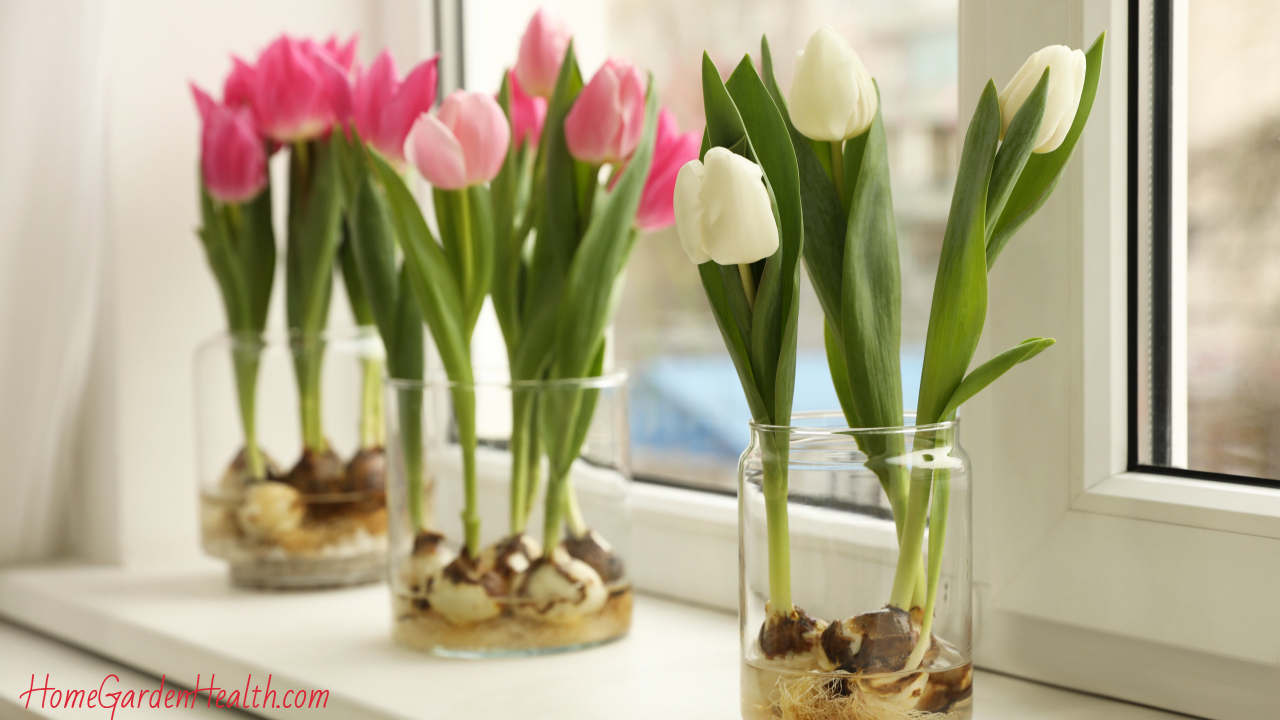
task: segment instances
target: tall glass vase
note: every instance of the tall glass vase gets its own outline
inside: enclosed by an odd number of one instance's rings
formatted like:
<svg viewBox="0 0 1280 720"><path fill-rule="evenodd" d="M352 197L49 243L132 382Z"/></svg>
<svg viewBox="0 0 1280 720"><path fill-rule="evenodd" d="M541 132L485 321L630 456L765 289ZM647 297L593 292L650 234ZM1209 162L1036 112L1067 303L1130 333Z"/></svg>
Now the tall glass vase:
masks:
<svg viewBox="0 0 1280 720"><path fill-rule="evenodd" d="M395 639L402 645L444 656L471 657L542 654L590 647L624 636L631 626L632 588L625 571L626 505L630 480L625 374L583 379L532 381L481 378L465 386L438 375L423 382L391 380L388 385L390 553ZM581 448L559 472L545 450L555 437L581 438ZM557 433L546 424L564 416L548 410L576 407L578 434ZM435 517L420 512L417 498L431 493L435 498ZM423 469L415 473L401 458L421 456ZM548 502L560 508L547 522Z"/></svg>
<svg viewBox="0 0 1280 720"><path fill-rule="evenodd" d="M969 459L959 444L959 421L918 427L849 429L841 413L807 413L794 416L792 427L751 425L751 443L741 458L739 487L740 529L741 707L746 720L953 719L972 718L971 591L971 511Z"/></svg>
<svg viewBox="0 0 1280 720"><path fill-rule="evenodd" d="M323 588L380 581L385 577L387 537L385 433L382 406L383 347L375 331L364 328L332 331L303 340L297 337L223 334L203 344L196 355L197 442L202 545L206 553L229 562L231 580L236 586L269 589ZM300 359L314 371L309 403L301 402L296 372Z"/></svg>

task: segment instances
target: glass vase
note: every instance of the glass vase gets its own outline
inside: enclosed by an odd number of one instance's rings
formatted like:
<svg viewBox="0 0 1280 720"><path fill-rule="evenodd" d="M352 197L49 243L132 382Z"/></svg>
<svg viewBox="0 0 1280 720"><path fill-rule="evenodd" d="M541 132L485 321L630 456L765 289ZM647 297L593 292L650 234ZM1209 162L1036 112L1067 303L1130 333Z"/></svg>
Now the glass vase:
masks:
<svg viewBox="0 0 1280 720"><path fill-rule="evenodd" d="M424 382L389 380L387 407L391 457L389 495L391 542L390 559L395 641L407 647L451 657L489 657L560 652L598 645L625 636L631 624L632 588L625 571L626 507L630 479L625 374L597 378L516 382L481 377L466 385L431 376ZM434 488L436 519L417 510L417 498ZM415 476L400 459L421 452L423 471Z"/></svg>
<svg viewBox="0 0 1280 720"><path fill-rule="evenodd" d="M745 720L945 719L972 718L971 607L971 509L969 460L959 444L959 421L916 427L849 429L840 413L801 413L786 427L751 424L751 444L741 457L739 472L740 543L741 709Z"/></svg>
<svg viewBox="0 0 1280 720"><path fill-rule="evenodd" d="M225 333L201 345L196 356L197 443L202 545L207 554L229 561L231 582L240 587L271 589L323 588L376 582L385 578L387 541L386 472L382 378L385 370L382 343L372 329L360 328L307 337Z"/></svg>

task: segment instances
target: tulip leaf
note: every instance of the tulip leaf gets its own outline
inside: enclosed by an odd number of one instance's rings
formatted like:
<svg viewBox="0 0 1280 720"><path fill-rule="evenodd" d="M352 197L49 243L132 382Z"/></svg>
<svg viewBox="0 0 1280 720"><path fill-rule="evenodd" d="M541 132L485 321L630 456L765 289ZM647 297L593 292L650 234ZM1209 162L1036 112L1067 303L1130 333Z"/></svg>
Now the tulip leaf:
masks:
<svg viewBox="0 0 1280 720"><path fill-rule="evenodd" d="M381 158L373 155L375 169L385 196L395 234L403 252L406 273L421 314L431 331L448 377L456 383L468 385L473 381L462 294L443 251L428 227L415 200L399 174Z"/></svg>
<svg viewBox="0 0 1280 720"><path fill-rule="evenodd" d="M1070 159L1090 114L1096 95L1104 56L1105 32L1102 32L1086 53L1086 75L1079 104L1069 132L1061 145L1052 152L1032 155L1023 169L999 218L995 223L987 244L988 265L992 265L1016 232L1048 200Z"/></svg>
<svg viewBox="0 0 1280 720"><path fill-rule="evenodd" d="M231 234L230 224L225 216L230 209L216 202L202 185L201 189L202 221L198 234L205 249L207 261L219 285L229 329L233 332L246 332L254 330L249 309L249 292L243 264L239 261Z"/></svg>
<svg viewBox="0 0 1280 720"><path fill-rule="evenodd" d="M938 419L944 421L950 419L962 404L973 397L1015 366L1030 359L1055 344L1055 340L1048 338L1031 338L980 365L968 374L954 392Z"/></svg>
<svg viewBox="0 0 1280 720"><path fill-rule="evenodd" d="M1046 68L1033 90L1028 96L1010 123L994 161L986 209L987 234L989 238L1036 144L1041 126L1046 105L1050 78L1050 69ZM994 264L995 257L988 253L988 269Z"/></svg>
<svg viewBox="0 0 1280 720"><path fill-rule="evenodd" d="M236 240L236 255L243 270L247 291L246 314L249 329L260 333L265 328L276 271L276 245L271 212L272 195L270 183L254 198L240 205L239 236Z"/></svg>
<svg viewBox="0 0 1280 720"><path fill-rule="evenodd" d="M940 256L928 327L916 421L920 425L936 422L965 375L978 343L985 320L987 298L985 242L985 212L987 192L998 141L1001 119L995 84L989 81L981 96L966 133Z"/></svg>
<svg viewBox="0 0 1280 720"><path fill-rule="evenodd" d="M517 147L517 141L513 134L502 168L490 183L493 208L494 239L493 243L494 269L490 292L494 309L510 355L519 343L520 316L519 276L521 268L520 241L515 228L517 195L523 169L521 160L524 155ZM497 99L509 124L513 127L508 73L504 71Z"/></svg>
<svg viewBox="0 0 1280 720"><path fill-rule="evenodd" d="M832 332L829 320L824 318L824 346L831 376L838 400L846 419L855 418L856 415L847 372L847 367L842 348Z"/></svg>
<svg viewBox="0 0 1280 720"><path fill-rule="evenodd" d="M709 140L707 147L724 147L755 161L754 157L743 151L745 138L747 133L738 109L724 83L720 78L719 72L707 53L704 52L702 68L702 81L705 113L707 120L705 132Z"/></svg>
<svg viewBox="0 0 1280 720"><path fill-rule="evenodd" d="M810 142L794 128L787 113L785 100L776 83L767 39L762 39L762 67L765 83L789 131L798 166L804 230L803 252L806 268L824 314L831 324L830 329L838 343L841 338L841 306L847 215L834 185Z"/></svg>
<svg viewBox="0 0 1280 720"><path fill-rule="evenodd" d="M795 335L798 318L800 261L803 244L803 222L798 169L787 127L748 55L741 61L724 86L736 108L744 127L750 148L761 168L776 205L776 220L779 226L779 250L765 261L758 287L751 331L751 345L763 396L773 409L775 423L789 423L794 386Z"/></svg>
<svg viewBox="0 0 1280 720"><path fill-rule="evenodd" d="M753 418L758 422L773 424L772 411L764 402L751 365L748 338L743 335L749 332L750 325L736 320L726 287L737 287L741 293L741 282L737 276L737 267L726 267L709 260L697 266L714 317L741 383ZM733 271L733 277L729 278L728 271Z"/></svg>
<svg viewBox="0 0 1280 720"><path fill-rule="evenodd" d="M564 120L584 85L571 41L565 55L553 94L548 103L547 114L540 141L541 181L535 207L536 234L521 314L521 332L518 346L512 354L512 378L534 379L544 372L551 358L555 324L563 285L578 241L579 216L577 207L579 164L569 153L564 133Z"/></svg>
<svg viewBox="0 0 1280 720"><path fill-rule="evenodd" d="M290 329L305 335L312 335L324 329L327 320L333 277L333 269L340 241L340 229L343 210L341 180L338 164L337 133L333 133L328 141L317 141L298 146L290 154L290 200L286 260L286 312Z"/></svg>
<svg viewBox="0 0 1280 720"><path fill-rule="evenodd" d="M344 223L344 239L339 248L339 265L352 315L358 326L370 326L375 324L372 309L356 265L356 261L351 240L351 234Z"/></svg>
<svg viewBox="0 0 1280 720"><path fill-rule="evenodd" d="M848 387L855 415L849 418L856 427L897 427L903 423L900 358L901 286L898 247L888 164L888 151L882 117L878 109L871 126L858 140L859 150L845 155L860 160L851 201L845 248L842 290L843 351Z"/></svg>

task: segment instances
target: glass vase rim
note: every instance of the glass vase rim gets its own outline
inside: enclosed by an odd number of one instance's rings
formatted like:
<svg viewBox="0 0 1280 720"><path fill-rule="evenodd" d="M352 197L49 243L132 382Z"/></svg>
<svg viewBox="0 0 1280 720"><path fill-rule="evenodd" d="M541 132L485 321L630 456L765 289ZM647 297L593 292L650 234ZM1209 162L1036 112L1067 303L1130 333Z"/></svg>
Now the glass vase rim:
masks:
<svg viewBox="0 0 1280 720"><path fill-rule="evenodd" d="M624 370L613 371L597 376L574 378L513 379L503 376L484 375L480 377L474 377L470 384L450 379L443 369L428 370L425 376L422 380L388 377L384 380L389 388L400 390L451 389L470 388L474 390L495 389L525 390L567 388L590 389L624 388L630 375Z"/></svg>
<svg viewBox="0 0 1280 720"><path fill-rule="evenodd" d="M779 434L783 433L796 436L865 435L913 434L935 432L958 428L960 422L958 417L953 419L924 425L909 425L878 427L827 427L808 425L775 425L752 420L748 423L753 433ZM843 421L846 415L840 410L797 411L791 415L792 419L811 420L827 418L838 418ZM914 419L916 412L904 412L903 417Z"/></svg>
<svg viewBox="0 0 1280 720"><path fill-rule="evenodd" d="M348 342L363 342L376 338L380 340L380 335L374 325L350 325L341 327L329 328L313 333L307 333L294 329L269 328L261 331L223 329L208 337L200 343L199 350L226 345L231 346L256 345L261 347L278 346L293 346L299 344L305 336L319 339L327 343Z"/></svg>

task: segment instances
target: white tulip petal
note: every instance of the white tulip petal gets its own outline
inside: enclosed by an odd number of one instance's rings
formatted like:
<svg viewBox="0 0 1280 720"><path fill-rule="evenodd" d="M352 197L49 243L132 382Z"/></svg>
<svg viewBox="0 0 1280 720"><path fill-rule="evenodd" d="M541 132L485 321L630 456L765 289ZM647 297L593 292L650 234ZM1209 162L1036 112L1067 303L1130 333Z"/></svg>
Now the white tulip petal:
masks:
<svg viewBox="0 0 1280 720"><path fill-rule="evenodd" d="M723 148L712 148L705 157L705 171L700 196L703 209L702 223L705 250L716 263L724 265L750 263L773 255L778 246L778 233L768 192L762 181L762 170L758 165Z"/></svg>
<svg viewBox="0 0 1280 720"><path fill-rule="evenodd" d="M691 160L682 167L677 176L674 193L674 208L677 230L683 249L695 265L699 265L711 259L704 249L703 210L699 197L704 173L704 165L699 160Z"/></svg>
<svg viewBox="0 0 1280 720"><path fill-rule="evenodd" d="M864 133L873 121L878 105L878 98L870 75L858 56L841 36L828 26L823 26L813 33L807 42L804 50L799 53L787 101L792 122L801 133L812 139L830 142L840 141Z"/></svg>
<svg viewBox="0 0 1280 720"><path fill-rule="evenodd" d="M1074 120L1083 90L1085 63L1084 52L1059 45L1044 48L1031 55L998 96L1001 109L1001 138L1047 68L1049 72L1049 85L1044 114L1033 152L1044 153L1057 149L1065 139Z"/></svg>

